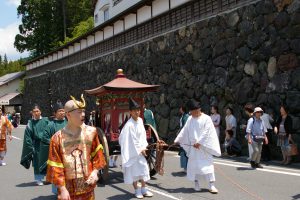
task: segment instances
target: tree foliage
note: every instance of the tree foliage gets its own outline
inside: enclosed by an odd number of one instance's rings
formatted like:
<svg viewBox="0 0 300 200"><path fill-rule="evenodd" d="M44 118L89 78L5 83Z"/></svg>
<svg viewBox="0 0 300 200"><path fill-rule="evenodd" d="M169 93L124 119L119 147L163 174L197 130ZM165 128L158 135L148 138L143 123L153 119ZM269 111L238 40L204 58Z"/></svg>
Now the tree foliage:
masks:
<svg viewBox="0 0 300 200"><path fill-rule="evenodd" d="M86 20L81 22L76 26L74 28L71 35L73 36L69 37L65 37L67 38L62 42L59 43L60 46L65 44L84 34L90 30L94 27L94 24L93 17L91 17Z"/></svg>
<svg viewBox="0 0 300 200"><path fill-rule="evenodd" d="M19 60L13 61L8 61L7 58L6 54L4 54L4 58L2 61L2 57L0 54L0 77L10 73L19 72L19 71L23 71L25 70L25 66L23 66L23 64L25 61L25 59L20 58ZM24 91L24 82L22 79L19 86L19 90L22 94Z"/></svg>
<svg viewBox="0 0 300 200"><path fill-rule="evenodd" d="M17 10L20 17L21 17L22 23L19 27L20 34L16 35L14 44L18 51L23 52L26 50L29 51L32 57L40 56L58 47L67 38L64 38L64 21L66 25L66 36L72 38L72 34L76 25L83 21L87 20L91 16L93 15L92 1L88 0L21 0L21 3Z"/></svg>
<svg viewBox="0 0 300 200"><path fill-rule="evenodd" d="M20 71L24 71L25 69L25 67L21 65L25 62L25 59L21 59L14 61L8 61L7 58L6 54L4 54L4 58L3 62L1 59L0 66L0 76L2 76L6 74ZM1 54L0 57L2 57Z"/></svg>

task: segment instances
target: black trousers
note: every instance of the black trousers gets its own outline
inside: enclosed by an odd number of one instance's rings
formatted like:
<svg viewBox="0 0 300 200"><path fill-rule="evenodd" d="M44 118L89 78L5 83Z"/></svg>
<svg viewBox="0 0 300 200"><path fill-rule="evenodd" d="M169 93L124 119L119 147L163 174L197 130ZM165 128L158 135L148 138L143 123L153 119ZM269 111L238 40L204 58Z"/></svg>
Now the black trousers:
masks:
<svg viewBox="0 0 300 200"><path fill-rule="evenodd" d="M241 151L236 148L235 148L232 146L228 146L227 149L227 154L230 155L235 155L240 156L241 155Z"/></svg>
<svg viewBox="0 0 300 200"><path fill-rule="evenodd" d="M271 160L271 156L270 145L272 142L272 137L273 131L272 129L268 129L268 131L266 135L267 135L268 140L268 144L265 144L265 141L262 148L262 152L261 156L262 160L266 161L270 161Z"/></svg>

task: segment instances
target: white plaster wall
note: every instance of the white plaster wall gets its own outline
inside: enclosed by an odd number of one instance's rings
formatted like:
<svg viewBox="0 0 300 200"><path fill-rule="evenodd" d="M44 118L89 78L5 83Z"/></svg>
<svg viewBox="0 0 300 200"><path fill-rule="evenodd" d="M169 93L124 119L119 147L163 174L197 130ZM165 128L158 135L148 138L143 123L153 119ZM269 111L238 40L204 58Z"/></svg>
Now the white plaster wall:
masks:
<svg viewBox="0 0 300 200"><path fill-rule="evenodd" d="M51 62L53 61L53 56L51 55L48 56L48 61Z"/></svg>
<svg viewBox="0 0 300 200"><path fill-rule="evenodd" d="M103 39L103 31L97 31L95 34L95 41L96 43L102 41Z"/></svg>
<svg viewBox="0 0 300 200"><path fill-rule="evenodd" d="M69 46L68 49L69 56L70 55L74 53L74 46Z"/></svg>
<svg viewBox="0 0 300 200"><path fill-rule="evenodd" d="M104 39L106 39L113 36L113 27L112 26L108 26L104 28Z"/></svg>
<svg viewBox="0 0 300 200"><path fill-rule="evenodd" d="M59 54L55 53L53 55L53 61L57 60L58 59L58 55Z"/></svg>
<svg viewBox="0 0 300 200"><path fill-rule="evenodd" d="M171 7L170 5L171 9L181 5L191 0L172 0L170 1L171 5Z"/></svg>
<svg viewBox="0 0 300 200"><path fill-rule="evenodd" d="M95 19L96 14L98 14L98 22L97 22L94 20L94 28L95 27L103 23L104 21L104 17L103 17L104 15L103 8L109 7L110 5L110 0L98 0L95 7L94 14L94 19Z"/></svg>
<svg viewBox="0 0 300 200"><path fill-rule="evenodd" d="M62 58L62 54L63 56L62 51L58 51L57 55L58 53L58 58L57 56L58 59Z"/></svg>
<svg viewBox="0 0 300 200"><path fill-rule="evenodd" d="M74 52L76 52L80 51L80 43L75 43Z"/></svg>
<svg viewBox="0 0 300 200"><path fill-rule="evenodd" d="M145 6L143 7L139 9L138 8L137 15L137 19L138 23L137 21L138 24L143 22L151 18L151 6Z"/></svg>
<svg viewBox="0 0 300 200"><path fill-rule="evenodd" d="M1 97L9 93L18 92L19 92L19 88L20 80L22 79L16 79L4 85L0 86L0 97Z"/></svg>
<svg viewBox="0 0 300 200"><path fill-rule="evenodd" d="M156 0L152 2L152 11L153 17L158 15L169 10L169 0Z"/></svg>
<svg viewBox="0 0 300 200"><path fill-rule="evenodd" d="M48 57L45 57L43 63L46 64L48 63Z"/></svg>
<svg viewBox="0 0 300 200"><path fill-rule="evenodd" d="M81 50L87 47L87 40L86 39L82 39L80 42L81 46Z"/></svg>
<svg viewBox="0 0 300 200"><path fill-rule="evenodd" d="M137 3L141 1L142 0L123 0L120 2L115 6L113 6L113 0L110 0L110 18L111 18L126 10L131 7Z"/></svg>
<svg viewBox="0 0 300 200"><path fill-rule="evenodd" d="M132 27L164 12L168 11L169 7L172 9L185 3L191 0L156 0L152 2L152 17L151 14L151 6L145 6L137 10L137 14L133 13L125 16L124 21L120 20L114 23L113 27L111 26L105 27L103 31L97 31L93 37L93 35L89 36L85 39L81 40L80 43L75 43L74 46L69 46L68 48L41 59L33 63L26 67L26 69L32 69L45 64L56 60L74 53L94 44L94 43L99 42L123 31ZM100 16L99 12L103 11L103 9L109 8L109 19L115 16L141 1L142 0L123 0L115 6L113 6L113 0L98 0L94 12L94 14L98 13L99 18L98 22L101 22L101 19L103 19L103 12Z"/></svg>
<svg viewBox="0 0 300 200"><path fill-rule="evenodd" d="M128 29L136 25L137 24L136 15L137 14L131 14L127 15L124 19L125 23L124 21L125 25L125 29Z"/></svg>
<svg viewBox="0 0 300 200"><path fill-rule="evenodd" d="M91 36L88 36L87 41L87 46L90 46L94 44L95 42L95 37L93 35L89 35Z"/></svg>
<svg viewBox="0 0 300 200"><path fill-rule="evenodd" d="M68 49L63 49L63 57L64 57L68 56L69 52L68 54Z"/></svg>
<svg viewBox="0 0 300 200"><path fill-rule="evenodd" d="M122 20L120 20L115 23L114 24L114 35L119 33L123 31L124 31L124 21Z"/></svg>

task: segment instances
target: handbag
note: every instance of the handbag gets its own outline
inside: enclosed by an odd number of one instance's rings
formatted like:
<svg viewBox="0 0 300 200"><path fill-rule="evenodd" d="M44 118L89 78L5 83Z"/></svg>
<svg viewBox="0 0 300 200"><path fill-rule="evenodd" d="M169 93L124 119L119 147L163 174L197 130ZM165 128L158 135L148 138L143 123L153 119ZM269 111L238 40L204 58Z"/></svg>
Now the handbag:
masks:
<svg viewBox="0 0 300 200"><path fill-rule="evenodd" d="M297 144L293 143L294 144L290 144L290 150L289 155L291 156L295 156L299 154L297 146Z"/></svg>
<svg viewBox="0 0 300 200"><path fill-rule="evenodd" d="M255 135L253 135L253 140L258 143L262 143L265 139L265 136Z"/></svg>

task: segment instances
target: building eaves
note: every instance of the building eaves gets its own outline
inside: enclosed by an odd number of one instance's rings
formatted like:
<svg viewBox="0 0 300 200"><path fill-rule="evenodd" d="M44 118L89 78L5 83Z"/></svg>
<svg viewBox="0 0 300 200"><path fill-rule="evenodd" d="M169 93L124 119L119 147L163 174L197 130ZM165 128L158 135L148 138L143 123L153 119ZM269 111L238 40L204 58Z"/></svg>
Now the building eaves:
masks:
<svg viewBox="0 0 300 200"><path fill-rule="evenodd" d="M5 75L0 77L0 86L4 85L10 82L23 76L25 76L25 72L23 71L19 72L18 72L7 74Z"/></svg>
<svg viewBox="0 0 300 200"><path fill-rule="evenodd" d="M56 49L45 54L32 59L28 61L23 64L25 66L33 62L37 61L42 58L46 57L54 53L62 50L76 43L80 42L80 40L85 39L90 35L94 35L97 31L103 30L105 27L113 25L115 22L125 17L125 15L129 14L133 12L136 12L136 10L144 5L148 5L149 3L153 1L154 0L142 0L129 8L120 13L112 18L108 20L84 34L78 37L62 46Z"/></svg>

